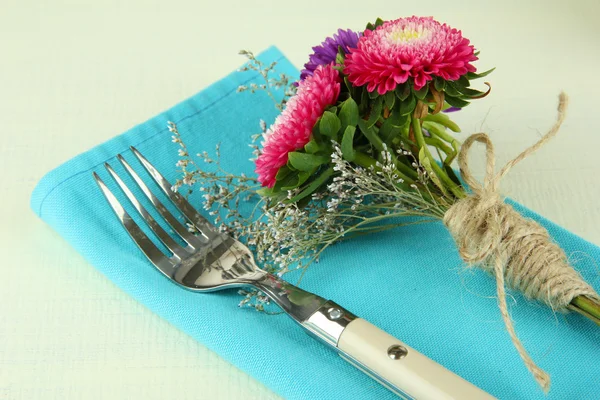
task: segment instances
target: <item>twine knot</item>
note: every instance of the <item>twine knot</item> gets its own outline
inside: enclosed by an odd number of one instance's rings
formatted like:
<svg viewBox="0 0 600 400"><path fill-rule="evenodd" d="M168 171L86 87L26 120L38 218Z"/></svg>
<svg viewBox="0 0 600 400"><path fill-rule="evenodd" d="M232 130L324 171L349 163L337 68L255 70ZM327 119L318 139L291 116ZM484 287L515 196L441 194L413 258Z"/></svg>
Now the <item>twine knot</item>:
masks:
<svg viewBox="0 0 600 400"><path fill-rule="evenodd" d="M463 144L458 159L461 175L472 191L471 195L457 201L445 214L444 223L456 241L461 258L470 265L476 265L495 275L498 301L503 320L514 345L525 364L545 392L550 389L550 376L535 364L516 335L506 302L505 284L520 291L527 297L543 302L555 310L564 311L575 296L586 295L597 298L597 294L568 263L565 253L550 237L547 231L535 221L525 218L503 201L499 191L499 184L502 178L519 162L534 152L556 135L564 119L568 100L565 93L559 95L558 115L556 123L540 140L507 163L499 172L495 173L495 156L493 144L485 133L472 134ZM477 141L486 146L486 170L483 186L474 178L469 169L467 156L470 148Z"/></svg>

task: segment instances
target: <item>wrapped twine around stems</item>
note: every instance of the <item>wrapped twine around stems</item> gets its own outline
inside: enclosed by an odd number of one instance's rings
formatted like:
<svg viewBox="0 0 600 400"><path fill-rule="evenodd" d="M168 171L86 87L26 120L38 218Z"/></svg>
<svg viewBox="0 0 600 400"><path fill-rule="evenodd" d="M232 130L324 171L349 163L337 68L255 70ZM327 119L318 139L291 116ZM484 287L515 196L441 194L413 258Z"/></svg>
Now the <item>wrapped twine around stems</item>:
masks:
<svg viewBox="0 0 600 400"><path fill-rule="evenodd" d="M498 191L500 180L519 162L533 153L556 135L564 119L568 100L565 92L559 95L558 115L556 123L540 140L505 165L499 172L495 173L495 158L493 145L489 137L484 133L473 134L463 143L458 159L461 174L473 193L458 201L445 213L444 222L455 240L461 257L467 264L479 266L496 277L498 303L505 326L520 356L543 390L548 393L550 385L550 376L535 364L518 338L507 309L505 286L521 291L526 297L540 301L557 311L567 311L567 307L575 297L583 295L598 299L598 295L569 264L565 253L550 237L547 231L535 221L525 218L504 202ZM470 171L467 158L469 150L474 142L480 142L486 145L486 172L483 185L479 184Z"/></svg>

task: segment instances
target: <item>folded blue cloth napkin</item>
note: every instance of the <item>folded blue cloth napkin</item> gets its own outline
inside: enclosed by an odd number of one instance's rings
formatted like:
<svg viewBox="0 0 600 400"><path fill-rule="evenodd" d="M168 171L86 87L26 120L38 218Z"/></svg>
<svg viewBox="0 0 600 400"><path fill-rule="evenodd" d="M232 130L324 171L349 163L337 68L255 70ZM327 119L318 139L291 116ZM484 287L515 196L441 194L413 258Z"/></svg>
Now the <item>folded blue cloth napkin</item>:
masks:
<svg viewBox="0 0 600 400"><path fill-rule="evenodd" d="M392 394L345 362L333 352L307 335L285 315L272 316L236 307L241 297L233 291L199 294L183 290L170 282L152 267L119 224L92 178L92 171L98 172L107 183L114 184L102 166L107 161L119 169L115 156L122 152L132 161L129 145L134 145L173 183L178 176L175 166L178 146L172 143L166 122L175 121L191 152L210 151L221 141L222 167L232 172L252 173L251 150L248 146L250 135L259 131L258 120L272 121L278 112L265 94L235 93L240 84L261 83L262 79L255 71L233 73L182 103L138 126L74 158L46 175L36 187L31 200L32 209L61 235L94 266L125 291L152 310L282 396L289 399L393 399ZM451 238L441 223L412 226L360 238L331 247L317 264L312 266L301 284L303 288L335 301L402 340L461 376L501 399L541 399L545 398L517 354L505 329L496 304L494 279L481 271L466 271ZM556 315L544 306L526 301L521 295L515 293L510 309L519 336L533 357L553 377L550 399L591 399L600 396L599 327L576 315ZM600 249L517 204L518 210L543 224L568 253L585 254L575 265L596 288L600 289L597 268L593 260L600 260ZM270 48L259 57L267 63L277 61L277 71L295 76L299 73L276 48ZM199 197L191 197L199 205Z"/></svg>

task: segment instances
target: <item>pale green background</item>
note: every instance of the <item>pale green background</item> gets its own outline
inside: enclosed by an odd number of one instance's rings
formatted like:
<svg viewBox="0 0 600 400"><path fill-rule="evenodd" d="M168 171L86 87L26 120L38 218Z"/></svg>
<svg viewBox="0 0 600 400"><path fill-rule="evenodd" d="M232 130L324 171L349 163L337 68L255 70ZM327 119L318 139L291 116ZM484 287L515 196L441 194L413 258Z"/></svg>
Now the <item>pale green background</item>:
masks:
<svg viewBox="0 0 600 400"><path fill-rule="evenodd" d="M210 1L2 1L0 9L0 118L1 123L0 170L12 177L0 185L0 239L4 256L0 289L0 399L188 399L276 399L275 394L128 298L88 264L28 209L28 195L44 173L67 159L135 125L204 88L240 65L239 48L259 51L275 43L298 67L304 63L311 48L339 27L359 28L379 15L387 19L411 15L432 15L458 28L481 50L480 68L499 67L489 79L495 87L491 96L456 116L466 134L483 129L492 135L501 163L534 141L552 123L558 91L564 88L572 98L568 119L558 138L516 168L503 183L504 192L530 208L600 246L600 209L598 108L600 49L599 9L595 1L428 1L420 2L392 1Z"/></svg>

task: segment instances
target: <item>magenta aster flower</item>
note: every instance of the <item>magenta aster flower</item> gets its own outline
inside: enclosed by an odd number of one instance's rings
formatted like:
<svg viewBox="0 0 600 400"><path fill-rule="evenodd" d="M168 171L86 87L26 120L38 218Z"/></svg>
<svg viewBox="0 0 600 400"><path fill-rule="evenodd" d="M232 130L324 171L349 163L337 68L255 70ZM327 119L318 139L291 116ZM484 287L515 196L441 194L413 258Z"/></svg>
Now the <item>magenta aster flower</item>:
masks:
<svg viewBox="0 0 600 400"><path fill-rule="evenodd" d="M309 61L304 66L304 68L301 72L300 79L303 80L314 73L315 69L320 65L326 65L335 61L338 51L338 46L342 47L343 51L347 54L350 48L355 48L362 33L357 33L349 29L346 30L338 29L338 32L331 37L326 38L320 45L312 48L314 53L309 56Z"/></svg>
<svg viewBox="0 0 600 400"><path fill-rule="evenodd" d="M366 30L363 36L358 42L356 49L352 49L346 57L344 73L348 75L350 82L357 86L367 85L368 92L377 90L379 94L384 94L410 78L414 79L414 89L419 90L436 75L446 80L456 80L468 72L475 72L476 68L470 63L478 59L474 54L474 48L467 39L462 36L461 32L445 24L441 24L430 17L418 17L414 16L386 22L374 30Z"/></svg>
<svg viewBox="0 0 600 400"><path fill-rule="evenodd" d="M278 116L275 122L266 133L262 151L256 162L256 171L259 181L263 186L272 187L276 181L275 177L279 169L288 162L288 153L302 148L309 141L314 125L323 114L326 108L336 102L340 92L340 79L338 71L334 69L332 65L321 65L316 68L313 75L300 82L296 95L291 98L283 112Z"/></svg>

